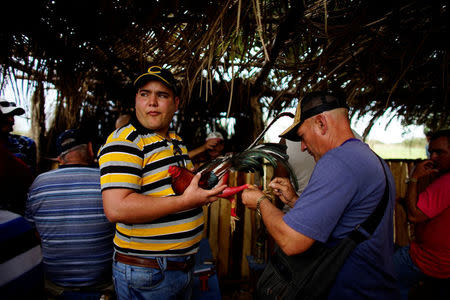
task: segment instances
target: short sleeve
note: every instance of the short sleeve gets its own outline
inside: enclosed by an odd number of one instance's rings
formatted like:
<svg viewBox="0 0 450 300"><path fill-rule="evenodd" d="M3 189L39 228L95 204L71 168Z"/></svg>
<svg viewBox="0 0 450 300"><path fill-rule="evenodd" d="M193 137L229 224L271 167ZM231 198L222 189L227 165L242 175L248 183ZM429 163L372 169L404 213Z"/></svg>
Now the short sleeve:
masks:
<svg viewBox="0 0 450 300"><path fill-rule="evenodd" d="M322 242L326 242L336 226L348 203L353 197L356 191L355 179L353 175L341 160L334 156L329 155L323 157L317 164L313 172L309 183L295 204L294 208L289 211L284 217L284 221L293 229L309 237Z"/></svg>
<svg viewBox="0 0 450 300"><path fill-rule="evenodd" d="M101 177L101 187L102 191L109 188L126 188L139 191L142 184L143 152L138 145L126 139L120 137L116 137L112 134L100 151L99 162Z"/></svg>

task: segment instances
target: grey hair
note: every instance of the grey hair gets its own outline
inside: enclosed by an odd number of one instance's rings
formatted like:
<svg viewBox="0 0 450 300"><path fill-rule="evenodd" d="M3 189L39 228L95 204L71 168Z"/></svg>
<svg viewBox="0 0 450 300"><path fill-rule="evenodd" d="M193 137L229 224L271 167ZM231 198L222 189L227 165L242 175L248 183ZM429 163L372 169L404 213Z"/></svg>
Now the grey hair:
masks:
<svg viewBox="0 0 450 300"><path fill-rule="evenodd" d="M82 144L75 146L67 150L60 155L60 157L65 163L69 162L65 158L67 154L74 151L78 151L79 154L84 160L88 160L89 159L88 146L87 144Z"/></svg>

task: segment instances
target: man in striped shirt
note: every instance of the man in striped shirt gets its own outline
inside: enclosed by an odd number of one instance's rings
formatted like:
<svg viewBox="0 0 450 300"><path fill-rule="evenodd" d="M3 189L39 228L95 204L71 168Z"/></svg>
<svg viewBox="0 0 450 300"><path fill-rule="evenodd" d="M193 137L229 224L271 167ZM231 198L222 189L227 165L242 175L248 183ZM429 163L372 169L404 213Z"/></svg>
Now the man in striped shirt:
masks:
<svg viewBox="0 0 450 300"><path fill-rule="evenodd" d="M93 165L94 155L91 142L78 130L67 130L59 136L56 143L57 147L59 168L39 175L35 180L30 188L27 204L26 217L36 227L41 239L47 291L52 294L67 293L72 294L77 291L81 293L88 293L101 290L111 285L114 225L107 220L103 210L102 199L100 187L100 170Z"/></svg>
<svg viewBox="0 0 450 300"><path fill-rule="evenodd" d="M210 190L205 190L198 187L199 175L195 176L190 185L182 195L176 196L172 188L168 168L173 165L193 167L180 137L168 129L179 104L177 82L169 70L154 65L133 82L136 89L135 104L135 114L128 125L115 130L108 138L100 153L101 183L105 213L109 220L116 223L116 233L114 239L115 252L113 267L113 276L118 299L190 299L192 272L194 254L198 251L204 225L202 206L218 199L217 196L226 186L219 186Z"/></svg>

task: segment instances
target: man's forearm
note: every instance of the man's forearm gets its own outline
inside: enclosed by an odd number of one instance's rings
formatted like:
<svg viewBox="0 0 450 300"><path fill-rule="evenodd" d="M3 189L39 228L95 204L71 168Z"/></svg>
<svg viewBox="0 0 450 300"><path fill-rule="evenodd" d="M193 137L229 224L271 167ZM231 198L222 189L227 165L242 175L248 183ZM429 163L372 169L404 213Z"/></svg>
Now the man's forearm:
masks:
<svg viewBox="0 0 450 300"><path fill-rule="evenodd" d="M140 194L130 189L121 188L113 189L107 189L102 192L104 210L107 217L111 222L132 223L142 223L149 222L167 215L186 210L202 206L218 200L218 196L226 187L226 185L220 185L215 187L210 190L206 190L199 187L198 183L200 179L200 174L196 174L189 185L182 195L178 196L162 197L156 197Z"/></svg>
<svg viewBox="0 0 450 300"><path fill-rule="evenodd" d="M424 221L428 219L428 217L417 207L418 197L417 181L410 181L408 184L407 195L406 199L407 205L407 212L408 218L410 221L415 223Z"/></svg>
<svg viewBox="0 0 450 300"><path fill-rule="evenodd" d="M197 155L206 151L207 149L206 145L205 144L201 146L199 146L199 147L192 150L188 151L188 155L190 159L191 159Z"/></svg>
<svg viewBox="0 0 450 300"><path fill-rule="evenodd" d="M110 221L114 223L144 223L152 221L169 214L184 210L189 208L183 206L183 201L182 196L164 197L153 197L140 194L134 192L132 193L124 194L116 190L111 189L103 191L103 202L105 214Z"/></svg>
<svg viewBox="0 0 450 300"><path fill-rule="evenodd" d="M411 173L411 178L408 184L406 200L407 202L407 209L408 219L412 222L422 222L428 219L428 218L417 206L419 196L418 193L418 186L417 182L419 179L434 173L438 172L438 170L434 168L434 163L430 160L426 160L421 162L416 165Z"/></svg>
<svg viewBox="0 0 450 300"><path fill-rule="evenodd" d="M263 221L269 233L284 252L288 255L292 255L304 252L314 243L314 240L294 230L285 223L283 219L284 213L272 204L270 200L266 199L260 202L260 210Z"/></svg>

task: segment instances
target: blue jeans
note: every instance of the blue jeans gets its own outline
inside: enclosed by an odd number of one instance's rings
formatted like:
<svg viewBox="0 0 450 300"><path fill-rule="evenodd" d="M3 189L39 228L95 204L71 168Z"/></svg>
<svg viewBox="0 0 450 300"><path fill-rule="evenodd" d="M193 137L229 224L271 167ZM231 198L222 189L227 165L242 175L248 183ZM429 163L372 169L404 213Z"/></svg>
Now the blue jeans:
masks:
<svg viewBox="0 0 450 300"><path fill-rule="evenodd" d="M421 272L421 271L413 262L409 254L409 246L405 246L397 250L394 255L394 265L398 280L397 283L400 293L401 299L406 300L408 299L408 293L411 287L419 281L428 277Z"/></svg>
<svg viewBox="0 0 450 300"><path fill-rule="evenodd" d="M164 299L183 299L190 300L192 292L192 279L193 267L189 272L166 270L167 263L167 259L174 261L185 261L186 257L158 257L157 259L161 269L148 268L129 265L114 261L113 264L113 279L118 300L141 299L150 299L155 300Z"/></svg>

